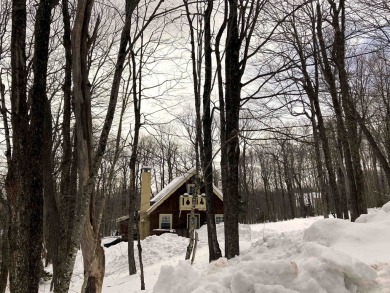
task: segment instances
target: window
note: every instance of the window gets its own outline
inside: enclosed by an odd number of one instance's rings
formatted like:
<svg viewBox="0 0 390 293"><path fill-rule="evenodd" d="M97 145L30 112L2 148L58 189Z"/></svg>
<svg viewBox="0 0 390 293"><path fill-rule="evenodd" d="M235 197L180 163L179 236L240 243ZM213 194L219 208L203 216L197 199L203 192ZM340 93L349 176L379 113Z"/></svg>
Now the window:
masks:
<svg viewBox="0 0 390 293"><path fill-rule="evenodd" d="M187 192L189 195L193 195L195 192L195 184L187 184Z"/></svg>
<svg viewBox="0 0 390 293"><path fill-rule="evenodd" d="M194 218L195 222L195 229L199 229L200 227L200 214L194 214L195 220ZM190 227L191 218L191 214L189 212L187 215L187 229L191 228Z"/></svg>
<svg viewBox="0 0 390 293"><path fill-rule="evenodd" d="M216 214L215 216L215 220L216 224L222 223L224 220L223 214Z"/></svg>
<svg viewBox="0 0 390 293"><path fill-rule="evenodd" d="M159 228L162 229L172 229L172 214L160 214L159 217Z"/></svg>

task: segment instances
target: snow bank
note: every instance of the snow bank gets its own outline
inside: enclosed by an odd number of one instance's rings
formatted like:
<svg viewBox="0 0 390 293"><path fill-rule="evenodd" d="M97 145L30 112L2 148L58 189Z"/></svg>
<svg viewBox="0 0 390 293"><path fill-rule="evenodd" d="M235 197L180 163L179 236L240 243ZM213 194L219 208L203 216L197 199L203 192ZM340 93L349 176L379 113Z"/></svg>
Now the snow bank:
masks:
<svg viewBox="0 0 390 293"><path fill-rule="evenodd" d="M316 242L326 246L348 254L360 260L370 264L375 264L381 261L390 263L390 255L389 251L390 237L390 201L380 210L374 213L362 215L353 223L348 221L337 219L326 219L317 221L308 229L304 233L304 240Z"/></svg>
<svg viewBox="0 0 390 293"><path fill-rule="evenodd" d="M377 211L374 213L365 214L360 216L356 221L356 223L363 223L376 222L389 221L390 219L390 201L383 206L381 210Z"/></svg>
<svg viewBox="0 0 390 293"><path fill-rule="evenodd" d="M292 247L298 251L302 249L301 253L294 253L292 257L282 259L277 257L267 260L263 259L259 249L228 261L224 259L217 260L209 265L207 269L200 273L187 262L181 261L176 267L170 266L162 267L158 280L153 289L154 293L208 292L223 293L227 292L236 293L251 292L256 293L279 292L326 293L368 292L369 289L377 287L376 279L377 274L371 267L346 255L315 243L302 244L296 243ZM263 248L267 250L265 242Z"/></svg>
<svg viewBox="0 0 390 293"><path fill-rule="evenodd" d="M240 241L245 241L250 242L252 238L252 233L251 226L246 224L240 224L239 227L239 231ZM198 242L199 247L203 247L208 245L207 226L208 225L203 225L197 230L199 238L199 244ZM219 242L222 243L225 241L224 230L224 223L221 223L216 225L217 237Z"/></svg>
<svg viewBox="0 0 390 293"><path fill-rule="evenodd" d="M229 260L223 258L203 267L192 266L187 262L181 261L175 266L163 266L153 290L156 293L204 292L209 293L241 293L245 292L254 293L313 293L390 292L390 277L390 255L389 251L390 235L390 202L380 210L372 214L362 216L354 223L337 219L317 219L304 233L298 230L309 222L301 220L301 224L297 222L284 229L280 223L278 227L262 225L239 225L240 237L245 242L252 242L251 247L248 251L233 259ZM206 227L199 229L200 247L207 245L207 234ZM223 241L223 225L217 225L217 232L219 241Z"/></svg>
<svg viewBox="0 0 390 293"><path fill-rule="evenodd" d="M147 267L159 262L172 258L185 253L188 243L188 239L174 234L167 233L160 236L150 236L141 241L142 251L143 252L142 257L144 266ZM105 248L106 260L107 258L106 267L105 277L115 274L128 274L128 258L127 254L128 250L128 242L122 242L109 248ZM134 241L134 246L137 267L139 265L137 245Z"/></svg>
<svg viewBox="0 0 390 293"><path fill-rule="evenodd" d="M383 292L390 292L390 254L389 250L390 240L390 201L380 209L373 213L361 215L354 223L347 221L336 219L319 220L304 232L304 240L318 243L349 255L356 259L368 264L378 273L377 281L384 287Z"/></svg>
<svg viewBox="0 0 390 293"><path fill-rule="evenodd" d="M188 243L188 239L172 234L164 234L160 236L151 236L142 241L145 270L146 291L140 291L139 275L128 276L127 251L127 243L122 243L105 249L106 259L106 274L103 286L103 293L139 293L143 292L168 293L194 292L199 293L315 293L390 293L390 255L389 251L390 235L390 202L381 209L371 214L361 216L354 224L344 220L312 218L298 219L282 222L239 226L241 255L229 260L222 258L210 264L208 262L207 231L206 226L198 230L199 242L194 266L183 260ZM78 253L70 291L79 293L83 280L83 269L81 253ZM218 238L222 252L224 249L224 224L217 224ZM46 282L40 285L40 292L50 292L50 283ZM303 232L306 227L311 227ZM112 238L104 241L112 241Z"/></svg>

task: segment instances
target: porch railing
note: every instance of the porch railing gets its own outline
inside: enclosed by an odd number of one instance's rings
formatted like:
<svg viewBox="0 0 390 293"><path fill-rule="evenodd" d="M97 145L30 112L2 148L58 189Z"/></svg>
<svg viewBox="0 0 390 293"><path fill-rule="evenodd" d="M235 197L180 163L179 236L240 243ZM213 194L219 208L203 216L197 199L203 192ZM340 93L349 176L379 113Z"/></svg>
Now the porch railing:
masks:
<svg viewBox="0 0 390 293"><path fill-rule="evenodd" d="M181 211L186 211L191 210L192 206L193 195L190 195L186 193L185 194L180 196L179 200L180 202L179 206ZM206 201L205 194L201 194L201 195L196 197L195 211L196 210L206 210Z"/></svg>

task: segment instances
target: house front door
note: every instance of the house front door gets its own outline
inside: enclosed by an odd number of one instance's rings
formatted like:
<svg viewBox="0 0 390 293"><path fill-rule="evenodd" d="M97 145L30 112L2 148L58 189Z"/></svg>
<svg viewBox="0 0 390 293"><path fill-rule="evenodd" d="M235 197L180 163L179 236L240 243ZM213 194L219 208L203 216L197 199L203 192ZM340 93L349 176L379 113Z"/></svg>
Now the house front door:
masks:
<svg viewBox="0 0 390 293"><path fill-rule="evenodd" d="M196 214L194 215L195 219L195 229L199 229L200 225L200 214ZM191 213L187 214L187 229L189 229L191 220L191 214L189 214Z"/></svg>

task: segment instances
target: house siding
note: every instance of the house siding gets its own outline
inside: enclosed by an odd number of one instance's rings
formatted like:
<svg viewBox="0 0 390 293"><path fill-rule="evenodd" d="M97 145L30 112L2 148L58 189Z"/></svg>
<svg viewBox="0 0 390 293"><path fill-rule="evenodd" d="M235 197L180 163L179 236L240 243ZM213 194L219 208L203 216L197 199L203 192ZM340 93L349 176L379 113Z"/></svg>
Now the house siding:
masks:
<svg viewBox="0 0 390 293"><path fill-rule="evenodd" d="M187 214L190 214L190 211L184 211L180 212L179 202L180 196L187 192L187 184L192 182L189 181L180 187L168 198L155 209L150 215L150 226L151 232L155 229L159 229L159 214L172 214L172 229L175 229L179 235L187 236ZM223 203L214 192L214 198L215 214L223 214ZM196 211L196 213L200 214L200 225L204 225L206 222L206 211ZM204 193L204 188L201 188L201 193Z"/></svg>
<svg viewBox="0 0 390 293"><path fill-rule="evenodd" d="M150 224L150 231L149 235L158 234L153 232L154 229L159 229L159 214L172 214L172 229L174 229L178 235L188 237L187 220L187 215L190 214L190 211L184 211L180 212L180 207L179 200L181 195L187 193L187 184L193 183L193 179L191 178L181 186L155 209L149 216ZM223 207L223 201L214 193L214 200L215 214L224 214ZM123 220L118 223L120 232L123 237L127 237L128 224L128 220ZM203 226L206 222L206 211L196 211L197 214L200 214L200 225ZM200 192L204 194L205 190L203 186L200 191Z"/></svg>

